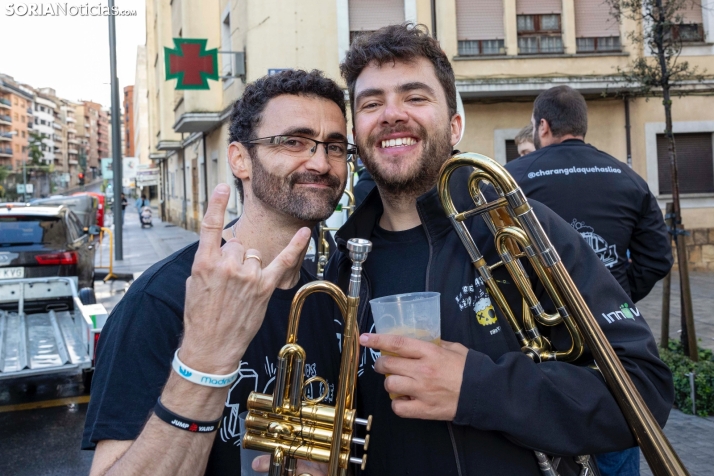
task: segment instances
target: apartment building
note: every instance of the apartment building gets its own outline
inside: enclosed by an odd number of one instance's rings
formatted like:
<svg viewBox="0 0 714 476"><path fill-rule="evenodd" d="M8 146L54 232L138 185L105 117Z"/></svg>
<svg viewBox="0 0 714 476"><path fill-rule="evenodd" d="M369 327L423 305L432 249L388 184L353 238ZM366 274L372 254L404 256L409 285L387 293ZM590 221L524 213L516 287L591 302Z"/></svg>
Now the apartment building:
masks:
<svg viewBox="0 0 714 476"><path fill-rule="evenodd" d="M11 76L0 74L0 165L14 171L21 171L23 162L27 159L27 152L29 144L29 134L33 129L33 94L31 90L15 81Z"/></svg>
<svg viewBox="0 0 714 476"><path fill-rule="evenodd" d="M219 182L233 182L226 160L227 123L230 107L244 90L244 84L276 70L290 68L319 69L338 80L339 64L355 35L407 20L428 25L454 65L457 88L464 103L466 132L458 149L483 153L503 163L515 158L514 136L530 119L533 100L542 90L565 83L582 92L588 102L590 126L586 141L628 163L647 180L662 206L671 198L664 131L664 115L661 101L634 97L624 100L614 92L627 92L627 86L619 79L618 68L626 70L634 59L651 53L630 42L626 33L642 27L629 21L614 22L602 0L331 0L240 2L236 0L223 0L200 6L187 0L148 0L146 50L150 156L161 168L160 203L163 218L197 230L209 191ZM710 79L697 86L699 95L674 99L674 130L677 138L684 223L691 227L714 228L714 154L712 150L714 98L705 95L714 85ZM206 38L208 48L218 48L220 81L210 81L208 90L176 90L176 80L166 80L164 47L174 48L173 38ZM714 71L714 0L701 0L686 11L678 33L685 43L681 59L702 70ZM226 218L238 216L242 207L234 195ZM244 58L227 52L244 53Z"/></svg>

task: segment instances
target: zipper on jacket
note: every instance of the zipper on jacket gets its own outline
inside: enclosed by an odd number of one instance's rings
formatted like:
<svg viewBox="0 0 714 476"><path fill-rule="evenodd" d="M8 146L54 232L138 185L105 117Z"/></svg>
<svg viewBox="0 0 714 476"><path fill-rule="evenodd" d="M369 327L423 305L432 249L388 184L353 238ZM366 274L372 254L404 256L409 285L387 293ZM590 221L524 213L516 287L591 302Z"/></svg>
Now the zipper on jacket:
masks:
<svg viewBox="0 0 714 476"><path fill-rule="evenodd" d="M433 245L429 231L425 223L419 204L417 202L417 210L428 241L429 251L429 256L427 264L426 273L425 291L429 291L429 278L433 253ZM447 425L454 453L457 471L458 476L462 476L461 465L452 425L452 422L447 422Z"/></svg>

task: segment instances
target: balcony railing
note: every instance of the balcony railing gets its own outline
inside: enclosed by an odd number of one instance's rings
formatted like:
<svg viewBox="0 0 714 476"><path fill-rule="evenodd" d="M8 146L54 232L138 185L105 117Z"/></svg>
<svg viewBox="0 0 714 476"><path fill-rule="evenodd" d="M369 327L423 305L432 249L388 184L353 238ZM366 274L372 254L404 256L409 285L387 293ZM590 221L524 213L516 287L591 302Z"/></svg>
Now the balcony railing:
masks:
<svg viewBox="0 0 714 476"><path fill-rule="evenodd" d="M3 98L0 98L0 105L8 107L11 107L11 101L7 99Z"/></svg>
<svg viewBox="0 0 714 476"><path fill-rule="evenodd" d="M78 150L76 149L70 149L72 148L68 149L68 153L71 154L78 154Z"/></svg>
<svg viewBox="0 0 714 476"><path fill-rule="evenodd" d="M9 132L1 132L0 135L0 140L2 140L7 141L12 140L13 134L12 134Z"/></svg>
<svg viewBox="0 0 714 476"><path fill-rule="evenodd" d="M11 156L12 156L12 148L0 148L0 155Z"/></svg>
<svg viewBox="0 0 714 476"><path fill-rule="evenodd" d="M34 115L34 112L32 108L30 107L28 107L27 110L27 114L30 115Z"/></svg>
<svg viewBox="0 0 714 476"><path fill-rule="evenodd" d="M8 122L8 123L12 122L12 120L11 116L7 115L0 115L0 122Z"/></svg>

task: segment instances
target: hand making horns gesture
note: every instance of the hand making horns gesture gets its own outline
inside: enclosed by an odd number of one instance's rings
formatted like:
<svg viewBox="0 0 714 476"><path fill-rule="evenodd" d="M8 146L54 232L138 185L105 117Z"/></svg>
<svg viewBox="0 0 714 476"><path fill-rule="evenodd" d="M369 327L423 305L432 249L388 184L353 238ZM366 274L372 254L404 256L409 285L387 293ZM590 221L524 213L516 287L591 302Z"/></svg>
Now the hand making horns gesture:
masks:
<svg viewBox="0 0 714 476"><path fill-rule="evenodd" d="M191 276L187 279L184 319L184 336L179 356L187 365L207 373L225 374L235 371L238 367L242 356L262 324L269 300L276 287L288 288L293 285L301 264L302 255L310 238L310 230L302 227L273 261L263 268L260 252L255 249L245 249L237 238L230 239L221 247L225 211L230 195L229 185L219 184L213 191L201 227L199 244L192 267Z"/></svg>

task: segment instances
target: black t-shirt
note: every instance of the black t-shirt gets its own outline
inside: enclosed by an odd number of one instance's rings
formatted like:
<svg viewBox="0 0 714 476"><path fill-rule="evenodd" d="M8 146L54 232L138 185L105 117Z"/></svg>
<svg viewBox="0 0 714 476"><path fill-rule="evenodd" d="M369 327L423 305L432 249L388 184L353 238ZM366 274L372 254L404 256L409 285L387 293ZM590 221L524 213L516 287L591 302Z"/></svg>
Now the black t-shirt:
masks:
<svg viewBox="0 0 714 476"><path fill-rule="evenodd" d="M99 440L135 440L141 432L171 371L171 362L183 331L183 314L185 295L185 282L189 275L198 243L185 248L153 266L133 283L126 295L112 312L102 332L98 347L96 367L82 443L82 449L93 449ZM229 391L221 423L209 458L206 475L234 475L240 472L240 440L238 415L246 409L245 405L250 391L272 394L275 380L277 354L286 340L288 315L292 299L299 287L315 279L303 269L298 284L290 290L276 289L269 302L264 322L243 356L239 378ZM331 390L325 403L333 403L339 372L339 316L332 300L325 294L317 293L306 300L300 321L298 343L305 349L307 357L305 372L307 377L318 375L327 380ZM322 393L321 384L316 383L307 393L314 398Z"/></svg>
<svg viewBox="0 0 714 476"><path fill-rule="evenodd" d="M381 353L370 349L362 348L360 376L357 388L358 396L357 406L359 415L372 415L374 420L370 434L370 440L368 464L363 474L370 475L390 476L404 473L403 458L410 458L410 466L424 469L418 474L431 475L457 475L457 470L447 422L407 419L399 417L391 410L391 400L384 387L385 376L374 371L374 363ZM422 225L412 229L399 232L391 232L376 226L371 237L373 248L363 266L373 298L405 293L426 291L426 276L429 257L429 243ZM360 323L361 331L374 331L371 313L367 313L368 322Z"/></svg>

